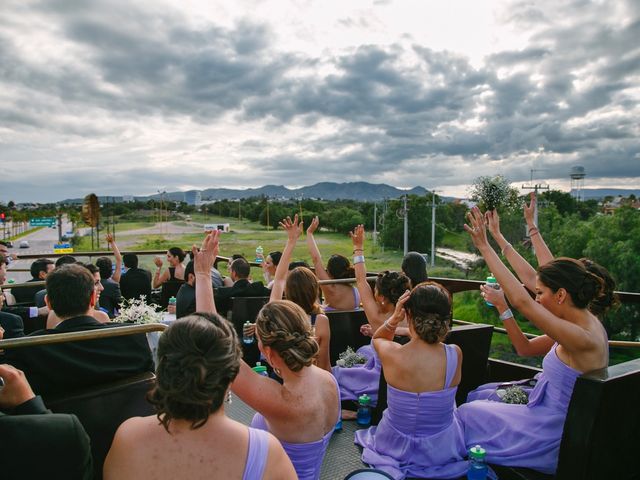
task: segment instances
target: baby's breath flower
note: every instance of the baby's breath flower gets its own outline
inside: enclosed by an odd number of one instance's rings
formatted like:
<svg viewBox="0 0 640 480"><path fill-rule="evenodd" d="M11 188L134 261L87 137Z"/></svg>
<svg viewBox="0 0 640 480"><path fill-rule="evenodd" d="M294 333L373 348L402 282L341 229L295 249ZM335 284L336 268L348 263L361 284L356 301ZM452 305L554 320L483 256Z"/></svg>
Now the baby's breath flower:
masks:
<svg viewBox="0 0 640 480"><path fill-rule="evenodd" d="M129 322L142 323L159 323L162 319L162 313L156 310L158 306L154 304L147 304L143 295L141 298L125 300L124 305L120 310L119 314L113 321L121 323Z"/></svg>
<svg viewBox="0 0 640 480"><path fill-rule="evenodd" d="M474 182L469 191L470 195L470 199L476 202L481 210L486 211L497 209L512 210L520 208L518 197L518 191L509 185L508 181L501 175L498 175L493 177L487 176L478 177Z"/></svg>
<svg viewBox="0 0 640 480"><path fill-rule="evenodd" d="M366 363L366 358L354 351L351 347L347 347L345 351L339 354L339 358L336 362L337 365L341 367L350 368L354 366Z"/></svg>

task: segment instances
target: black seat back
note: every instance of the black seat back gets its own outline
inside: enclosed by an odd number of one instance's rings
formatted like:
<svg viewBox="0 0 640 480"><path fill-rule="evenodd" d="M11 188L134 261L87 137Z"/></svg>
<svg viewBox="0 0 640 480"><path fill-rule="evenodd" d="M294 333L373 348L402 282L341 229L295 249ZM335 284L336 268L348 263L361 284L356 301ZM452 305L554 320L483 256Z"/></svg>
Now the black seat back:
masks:
<svg viewBox="0 0 640 480"><path fill-rule="evenodd" d="M154 414L154 409L151 404L146 401L146 393L151 389L155 382L155 375L149 371L129 378L87 389L63 396L45 398L47 407L55 413L63 413L76 414L90 438L94 465L94 479L102 478L102 468L117 428L127 419L136 416L146 416Z"/></svg>
<svg viewBox="0 0 640 480"><path fill-rule="evenodd" d="M330 311L325 313L329 320L330 330L330 364L334 366L339 357L339 354L345 351L349 346L356 350L362 346L370 343L370 337L365 336L360 333L360 327L368 322L364 310L354 310L352 311Z"/></svg>

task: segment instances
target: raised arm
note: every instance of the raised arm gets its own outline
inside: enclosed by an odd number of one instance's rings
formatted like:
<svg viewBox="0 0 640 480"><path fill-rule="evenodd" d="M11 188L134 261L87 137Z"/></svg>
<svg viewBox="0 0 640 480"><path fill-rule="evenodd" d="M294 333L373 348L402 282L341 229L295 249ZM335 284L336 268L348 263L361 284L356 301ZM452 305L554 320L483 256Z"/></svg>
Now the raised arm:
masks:
<svg viewBox="0 0 640 480"><path fill-rule="evenodd" d="M106 241L110 244L115 260L115 268L113 273L111 277L113 281L119 283L121 277L122 261L122 256L112 234L106 234Z"/></svg>
<svg viewBox="0 0 640 480"><path fill-rule="evenodd" d="M528 290L534 293L535 287L536 271L512 246L504 237L501 232L499 215L497 210L485 212L485 217L487 221L489 231L501 250L503 255L509 262L515 271L518 277Z"/></svg>
<svg viewBox="0 0 640 480"><path fill-rule="evenodd" d="M311 223L306 232L307 236L306 240L315 270L316 277L321 280L330 280L330 277L323 266L321 254L315 241L314 234L319 225L319 219L317 216L312 219Z"/></svg>
<svg viewBox="0 0 640 480"><path fill-rule="evenodd" d="M502 262L487 240L484 216L476 206L468 214L469 225L464 224L464 229L469 233L474 244L484 258L488 267L500 284L511 304L543 332L569 350L574 351L586 349L592 346L592 342L587 332L582 328L568 321L562 321L542 306L533 300L517 279Z"/></svg>
<svg viewBox="0 0 640 480"><path fill-rule="evenodd" d="M372 342L377 353L383 361L387 358L387 353L401 347L401 345L393 341L394 335L398 326L406 317L404 306L410 297L411 292L408 290L400 296L395 306L395 310L391 317L384 322L375 332Z"/></svg>
<svg viewBox="0 0 640 480"><path fill-rule="evenodd" d="M160 257L156 256L154 259L154 263L156 266L156 270L152 282L152 287L155 288L159 287L169 279L169 273L168 269L162 272L163 261Z"/></svg>
<svg viewBox="0 0 640 480"><path fill-rule="evenodd" d="M501 288L497 289L487 285L480 286L483 298L494 306L507 332L508 336L518 355L527 357L532 356L538 356L546 354L553 345L554 341L546 335L542 335L532 339L527 338L521 330L510 309L505 299L503 290Z"/></svg>
<svg viewBox="0 0 640 480"><path fill-rule="evenodd" d="M220 233L217 229L206 233L200 250L195 245L191 248L194 262L194 271L196 278L196 311L208 313L217 313L211 279L211 269L218 254L219 250L219 237Z"/></svg>
<svg viewBox="0 0 640 480"><path fill-rule="evenodd" d="M281 300L284 293L288 268L292 254L298 239L303 231L303 222L298 220L298 215L295 213L293 222L289 216L278 224L287 232L288 236L281 258L276 269L275 278L271 290L270 301Z"/></svg>
<svg viewBox="0 0 640 480"><path fill-rule="evenodd" d="M354 259L353 263L356 277L356 284L360 297L362 305L369 323L373 331L377 331L382 323L378 319L379 315L378 306L371 288L366 279L366 269L364 257L364 243L365 231L363 225L359 225L349 234L352 240Z"/></svg>
<svg viewBox="0 0 640 480"><path fill-rule="evenodd" d="M530 203L524 206L524 215L529 231L529 236L539 265L543 265L553 260L554 256L553 255L544 241L535 222L534 215L537 203L537 198L535 192L530 192Z"/></svg>

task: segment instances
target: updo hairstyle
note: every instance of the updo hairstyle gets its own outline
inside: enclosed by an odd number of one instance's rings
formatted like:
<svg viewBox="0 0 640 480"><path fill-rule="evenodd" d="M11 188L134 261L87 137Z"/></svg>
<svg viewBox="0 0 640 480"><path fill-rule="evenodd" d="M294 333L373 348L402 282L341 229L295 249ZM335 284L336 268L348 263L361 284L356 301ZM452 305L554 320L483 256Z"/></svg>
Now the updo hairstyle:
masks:
<svg viewBox="0 0 640 480"><path fill-rule="evenodd" d="M278 300L266 304L259 312L256 321L256 332L263 346L271 348L277 352L286 364L288 368L294 372L300 371L303 367L310 366L319 349L318 343L312 336L312 328L307 315L301 307L288 300Z"/></svg>
<svg viewBox="0 0 640 480"><path fill-rule="evenodd" d="M272 257L271 258L273 265L277 266L279 263L282 256L282 253L279 251L273 251L268 254L268 257Z"/></svg>
<svg viewBox="0 0 640 480"><path fill-rule="evenodd" d="M190 420L192 429L197 429L206 423L210 414L217 411L221 406L230 383L234 380L239 370L242 353L235 330L230 323L216 314L196 313L173 322L160 337L158 345L158 362L156 370L156 384L146 397L154 405L158 419L169 433L169 423L174 419Z"/></svg>
<svg viewBox="0 0 640 480"><path fill-rule="evenodd" d="M405 309L409 315L409 319L415 332L419 338L430 344L433 344L444 340L450 328L451 314L451 294L445 287L438 283L429 281L418 284L411 292L410 297L405 304Z"/></svg>
<svg viewBox="0 0 640 480"><path fill-rule="evenodd" d="M574 259L564 257L560 257L537 268L538 276L541 282L555 293L561 288L564 288L570 296L574 305L578 308L584 309L588 307L590 303L604 296L604 283L603 279L587 270L583 263Z"/></svg>
<svg viewBox="0 0 640 480"><path fill-rule="evenodd" d="M168 249L168 252L172 255L178 258L181 263L183 262L186 257L186 253L179 247L172 247Z"/></svg>
<svg viewBox="0 0 640 480"><path fill-rule="evenodd" d="M394 305L397 303L399 297L407 290L411 288L411 281L404 273L398 272L390 272L389 270L378 273L375 285L376 291L379 295L381 295Z"/></svg>
<svg viewBox="0 0 640 480"><path fill-rule="evenodd" d="M355 278L355 270L351 265L349 260L345 256L334 254L329 259L327 265L327 271L332 279L336 279Z"/></svg>
<svg viewBox="0 0 640 480"><path fill-rule="evenodd" d="M428 280L427 263L423 255L417 252L408 252L403 258L401 268L402 272L409 277L412 286L415 286L423 282Z"/></svg>
<svg viewBox="0 0 640 480"><path fill-rule="evenodd" d="M608 271L601 265L586 258L581 258L579 261L583 264L588 271L603 280L602 294L593 300L589 305L589 310L596 316L601 317L605 315L609 309L619 306L620 302L618 297L615 293L616 283Z"/></svg>
<svg viewBox="0 0 640 480"><path fill-rule="evenodd" d="M308 315L321 313L320 305L318 300L320 288L317 278L311 270L305 267L297 267L288 274L285 286L285 294L287 299L300 306Z"/></svg>

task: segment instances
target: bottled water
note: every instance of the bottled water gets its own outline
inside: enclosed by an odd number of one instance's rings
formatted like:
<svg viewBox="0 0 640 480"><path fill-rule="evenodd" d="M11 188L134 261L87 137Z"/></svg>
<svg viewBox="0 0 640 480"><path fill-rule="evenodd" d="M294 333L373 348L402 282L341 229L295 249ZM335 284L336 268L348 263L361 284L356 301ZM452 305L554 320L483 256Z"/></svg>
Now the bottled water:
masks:
<svg viewBox="0 0 640 480"><path fill-rule="evenodd" d="M488 468L485 460L486 458L486 452L479 444L469 449L469 468L467 474L467 480L487 480Z"/></svg>

